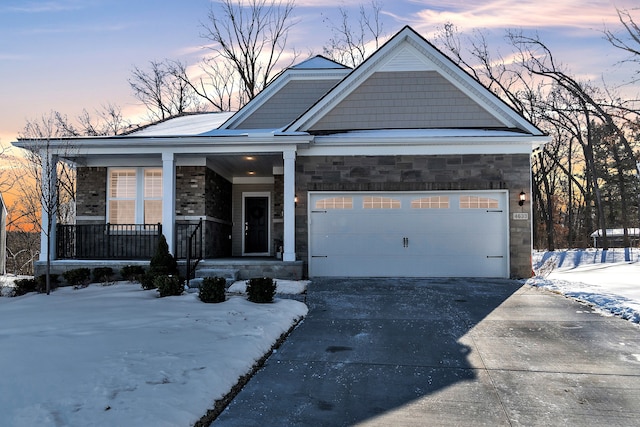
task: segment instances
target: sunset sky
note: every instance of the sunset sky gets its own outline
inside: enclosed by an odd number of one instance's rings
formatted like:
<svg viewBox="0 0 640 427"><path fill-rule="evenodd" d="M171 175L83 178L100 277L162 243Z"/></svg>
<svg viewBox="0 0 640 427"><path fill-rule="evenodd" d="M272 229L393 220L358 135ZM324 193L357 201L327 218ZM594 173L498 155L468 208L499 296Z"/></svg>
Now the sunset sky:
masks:
<svg viewBox="0 0 640 427"><path fill-rule="evenodd" d="M127 117L139 116L144 110L133 96L127 80L134 65L143 68L152 60L175 59L194 65L208 51L202 48L206 41L200 36L209 8L216 3L209 0L1 0L0 5L0 143L6 147L15 139L27 120L37 118L54 109L75 118L85 108L91 112L108 103L120 105ZM631 74L631 66L615 66L625 56L603 39L602 29L620 29L615 7L630 10L638 5L637 0L520 0L381 0L385 35L391 36L405 25L410 25L429 40L444 22L452 22L462 30L480 28L490 32L492 47L500 48L505 28L519 28L532 33L536 31L553 52L575 75L596 80L606 77L607 82L616 85ZM302 53L301 60L312 54L319 54L331 35L324 17L335 19L339 5L350 8L352 17L357 18L357 6L369 0L297 0L295 14L297 22L290 35L289 46ZM640 18L640 11L636 10L633 15Z"/></svg>

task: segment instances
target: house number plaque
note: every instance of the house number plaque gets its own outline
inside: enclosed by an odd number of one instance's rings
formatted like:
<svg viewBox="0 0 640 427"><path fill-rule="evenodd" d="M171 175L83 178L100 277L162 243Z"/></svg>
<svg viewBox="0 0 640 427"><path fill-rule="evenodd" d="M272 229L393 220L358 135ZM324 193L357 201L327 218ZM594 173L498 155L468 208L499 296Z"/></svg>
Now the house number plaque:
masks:
<svg viewBox="0 0 640 427"><path fill-rule="evenodd" d="M528 220L529 216L528 217L528 213L513 213L513 219L516 220Z"/></svg>

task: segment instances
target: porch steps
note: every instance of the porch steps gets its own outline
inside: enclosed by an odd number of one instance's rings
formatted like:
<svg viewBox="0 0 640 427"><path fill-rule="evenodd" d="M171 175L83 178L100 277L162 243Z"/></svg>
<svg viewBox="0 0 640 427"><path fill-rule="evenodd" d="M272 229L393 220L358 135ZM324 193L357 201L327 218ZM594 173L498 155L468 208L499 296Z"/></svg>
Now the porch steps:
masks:
<svg viewBox="0 0 640 427"><path fill-rule="evenodd" d="M188 286L189 290L197 291L205 278L208 277L223 277L226 281L226 286L227 288L233 284L234 282L238 280L239 270L235 269L223 268L197 268L195 272L195 278L188 281Z"/></svg>

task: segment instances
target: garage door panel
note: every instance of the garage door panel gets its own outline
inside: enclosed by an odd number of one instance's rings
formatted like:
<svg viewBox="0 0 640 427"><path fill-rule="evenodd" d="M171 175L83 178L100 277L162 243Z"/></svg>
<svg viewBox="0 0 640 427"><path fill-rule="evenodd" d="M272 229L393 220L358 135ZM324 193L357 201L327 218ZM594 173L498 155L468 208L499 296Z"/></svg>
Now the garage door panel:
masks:
<svg viewBox="0 0 640 427"><path fill-rule="evenodd" d="M377 234L375 239L362 238L364 234L344 233L334 234L312 235L311 248L313 255L336 255L347 256L353 254L361 254L363 255L368 253L384 255L393 254L399 254L399 250L402 249L402 237L398 235L381 234Z"/></svg>
<svg viewBox="0 0 640 427"><path fill-rule="evenodd" d="M375 193L379 199L393 200L393 204L373 203L363 201L372 193L310 193L311 207L319 198L336 197L348 198L351 203L348 209L328 209L322 212L310 212L309 239L310 249L309 270L310 276L376 276L441 277L466 276L503 277L508 275L508 250L506 201L507 192L471 192ZM469 195L476 197L475 204L481 204L491 199L492 209L474 207L467 197L464 207L461 198Z"/></svg>

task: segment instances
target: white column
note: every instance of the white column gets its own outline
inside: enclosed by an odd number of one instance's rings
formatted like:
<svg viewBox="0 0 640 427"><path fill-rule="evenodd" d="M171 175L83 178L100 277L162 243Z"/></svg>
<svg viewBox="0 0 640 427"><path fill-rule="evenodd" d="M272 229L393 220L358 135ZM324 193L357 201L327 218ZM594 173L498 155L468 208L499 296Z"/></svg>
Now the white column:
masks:
<svg viewBox="0 0 640 427"><path fill-rule="evenodd" d="M42 206L41 215L41 240L40 261L47 261L48 254L52 254L50 260L54 260L56 255L56 229L58 202L57 185L57 168L58 156L53 154L47 150L41 150L40 154L41 160L41 202ZM48 222L50 218L52 226L51 233L48 239Z"/></svg>
<svg viewBox="0 0 640 427"><path fill-rule="evenodd" d="M283 261L296 261L295 242L295 159L296 155L295 151L283 151L284 165L284 213L283 217L284 221L284 229L283 244L284 246Z"/></svg>
<svg viewBox="0 0 640 427"><path fill-rule="evenodd" d="M176 194L175 183L176 179L175 164L175 158L174 153L165 153L162 153L162 186L163 190L162 207L162 230L167 242L170 253L175 255L175 204Z"/></svg>

